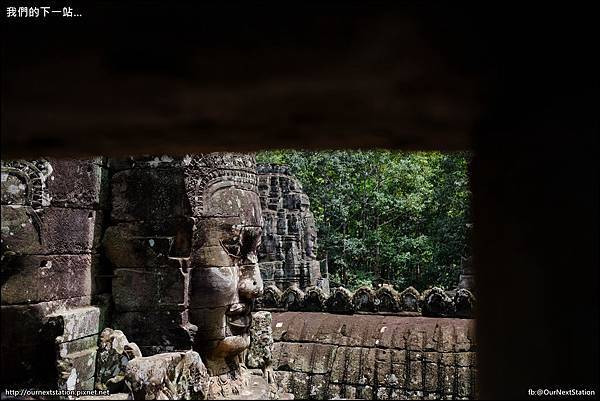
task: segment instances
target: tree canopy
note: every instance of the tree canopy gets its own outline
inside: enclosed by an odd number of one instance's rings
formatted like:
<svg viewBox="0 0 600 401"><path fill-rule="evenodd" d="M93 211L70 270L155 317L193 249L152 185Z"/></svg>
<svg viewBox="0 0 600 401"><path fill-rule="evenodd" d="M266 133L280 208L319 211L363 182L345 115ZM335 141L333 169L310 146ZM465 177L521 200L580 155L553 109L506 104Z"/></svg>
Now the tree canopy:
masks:
<svg viewBox="0 0 600 401"><path fill-rule="evenodd" d="M412 285L420 291L437 284L449 289L456 286L460 272L461 259L470 255L468 233L470 225L470 196L468 174L469 153L399 152L385 150L333 151L315 151L278 150L261 152L256 156L259 163L286 164L299 180L310 199L318 230L318 258L327 261L332 281L352 289L379 279L391 283L402 289Z"/></svg>

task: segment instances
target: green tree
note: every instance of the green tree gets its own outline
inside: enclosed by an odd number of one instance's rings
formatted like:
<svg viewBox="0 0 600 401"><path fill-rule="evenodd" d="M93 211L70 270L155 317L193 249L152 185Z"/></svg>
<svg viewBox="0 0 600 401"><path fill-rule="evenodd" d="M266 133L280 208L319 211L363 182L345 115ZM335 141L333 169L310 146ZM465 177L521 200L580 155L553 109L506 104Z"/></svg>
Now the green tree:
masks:
<svg viewBox="0 0 600 401"><path fill-rule="evenodd" d="M458 280L461 258L470 254L466 233L470 222L468 169L469 155L465 153L417 152L395 152L384 150L346 151L327 151L317 152L289 150L260 152L256 159L261 163L287 164L302 184L311 201L311 205L319 230L319 258L327 258L332 280L350 288L355 288L377 279L388 280L401 289L411 285L421 290L433 285L441 285L447 288L454 287Z"/></svg>

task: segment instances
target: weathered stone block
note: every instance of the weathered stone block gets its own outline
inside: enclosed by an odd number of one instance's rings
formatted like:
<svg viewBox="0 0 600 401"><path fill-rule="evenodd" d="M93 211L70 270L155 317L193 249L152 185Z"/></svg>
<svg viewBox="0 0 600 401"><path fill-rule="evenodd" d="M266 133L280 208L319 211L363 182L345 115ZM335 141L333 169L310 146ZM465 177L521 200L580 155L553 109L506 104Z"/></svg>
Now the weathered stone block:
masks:
<svg viewBox="0 0 600 401"><path fill-rule="evenodd" d="M48 207L39 212L35 212L29 207L2 205L2 247L4 252L13 252L19 254L73 254L89 252L99 244L94 243L95 234L99 238L100 232L101 212L92 210Z"/></svg>
<svg viewBox="0 0 600 401"><path fill-rule="evenodd" d="M446 354L442 354L440 358L440 368L439 372L441 380L441 390L443 394L455 394L455 388L454 384L455 382L456 368L454 365L454 355L450 353Z"/></svg>
<svg viewBox="0 0 600 401"><path fill-rule="evenodd" d="M309 393L308 382L309 384L308 375L305 373L297 372L293 372L292 375L293 384L292 385L293 392L296 398L301 399L308 399Z"/></svg>
<svg viewBox="0 0 600 401"><path fill-rule="evenodd" d="M408 351L409 353L409 362L408 369L409 373L408 390L422 390L424 385L423 380L423 375L422 368L423 370L422 356L421 352Z"/></svg>
<svg viewBox="0 0 600 401"><path fill-rule="evenodd" d="M337 347L331 369L330 381L333 383L344 383L346 376L346 353L348 349L347 347ZM275 343L275 347L276 347L278 343Z"/></svg>
<svg viewBox="0 0 600 401"><path fill-rule="evenodd" d="M278 356L278 360L275 362L274 369L279 370L285 370L299 372L311 372L311 367L310 362L312 353L316 344L288 343L281 342L274 345L274 351Z"/></svg>
<svg viewBox="0 0 600 401"><path fill-rule="evenodd" d="M190 333L184 328L189 321L187 311L182 312L168 311L125 312L123 313L115 313L113 320L113 327L126 333L129 340L136 343L142 350L144 346L158 346L165 350L173 351L178 350L190 349L191 345Z"/></svg>
<svg viewBox="0 0 600 401"><path fill-rule="evenodd" d="M469 327L457 326L454 328L455 334L455 345L454 347L457 352L468 351L472 350L474 346L473 339L474 341L474 337L469 331Z"/></svg>
<svg viewBox="0 0 600 401"><path fill-rule="evenodd" d="M273 361L272 351L273 347L272 330L271 326L272 320L271 312L260 311L252 314L252 322L250 328L251 343L246 356L246 365L251 368L266 368L271 366Z"/></svg>
<svg viewBox="0 0 600 401"><path fill-rule="evenodd" d="M391 399L390 396L390 389L385 387L378 387L376 391L376 399L381 400L386 400Z"/></svg>
<svg viewBox="0 0 600 401"><path fill-rule="evenodd" d="M58 334L56 341L57 345L59 343L71 341L96 334L100 331L99 323L100 313L100 309L92 306L71 309L58 313L52 314L48 316L48 325L53 326Z"/></svg>
<svg viewBox="0 0 600 401"><path fill-rule="evenodd" d="M410 329L407 333L407 341L406 345L408 350L417 351L422 351L425 339L425 334L421 331L415 328L416 329Z"/></svg>
<svg viewBox="0 0 600 401"><path fill-rule="evenodd" d="M27 343L33 343L32 339L40 333L47 320L47 316L56 313L69 309L89 305L91 297L79 297L27 305L6 305L1 306L0 320L2 324L0 325L1 335L4 344ZM14 322L19 322L19 325L15 325ZM54 342L54 337L51 341Z"/></svg>
<svg viewBox="0 0 600 401"><path fill-rule="evenodd" d="M365 399L369 400L370 399L374 399L375 394L374 390L372 386L367 385L365 386L357 386L355 395L356 394L357 398Z"/></svg>
<svg viewBox="0 0 600 401"><path fill-rule="evenodd" d="M469 397L471 394L471 369L467 367L458 367L456 370L456 382L457 386L456 391L458 397Z"/></svg>
<svg viewBox="0 0 600 401"><path fill-rule="evenodd" d="M377 352L378 350L374 348L361 348L361 355L359 377L359 384L364 385L368 385L373 386L377 385L376 357Z"/></svg>
<svg viewBox="0 0 600 401"><path fill-rule="evenodd" d="M98 334L93 335L66 342L64 342L57 344L58 351L58 355L64 358L66 355L94 348L96 348L98 343Z"/></svg>
<svg viewBox="0 0 600 401"><path fill-rule="evenodd" d="M167 257L189 257L190 253L193 221L187 218L175 218L163 221L127 223L122 223L108 227L103 235L103 247L107 257L113 266L126 268L139 267L159 267L175 264Z"/></svg>
<svg viewBox="0 0 600 401"><path fill-rule="evenodd" d="M328 375L314 374L309 377L308 389L308 393L309 399L323 400L325 397L329 380Z"/></svg>
<svg viewBox="0 0 600 401"><path fill-rule="evenodd" d="M91 276L91 267L92 255L51 255L47 256L27 255L6 256L2 262L2 273L5 278L2 287L2 304L33 303L85 296L90 296L92 291Z"/></svg>
<svg viewBox="0 0 600 401"><path fill-rule="evenodd" d="M115 308L117 312L134 311L175 310L180 310L186 307L187 300L188 274L174 268L167 268L145 269L141 268L131 269L118 268L114 272L112 290ZM130 292L135 288L135 296Z"/></svg>
<svg viewBox="0 0 600 401"><path fill-rule="evenodd" d="M112 175L112 211L111 216L114 221L146 220L150 217L154 220L165 220L177 216L191 215L190 207L186 200L183 171L179 169L165 168L151 168L147 169L134 169L122 171Z"/></svg>
<svg viewBox="0 0 600 401"><path fill-rule="evenodd" d="M102 254L97 254L92 254L91 275L92 295L109 294L111 291L111 286L113 273L109 262L104 258Z"/></svg>
<svg viewBox="0 0 600 401"><path fill-rule="evenodd" d="M448 325L440 325L439 328L439 332L438 351L443 352L451 352L455 350L456 343L454 334L455 330L455 327Z"/></svg>
<svg viewBox="0 0 600 401"><path fill-rule="evenodd" d="M38 385L46 384L51 387L56 385L56 348L55 340L57 333L44 324L47 320L46 316L52 313L72 307L76 307L90 303L90 297L82 297L41 303L30 305L20 305L2 306L0 316L0 329L2 341L0 362L3 384Z"/></svg>
<svg viewBox="0 0 600 401"><path fill-rule="evenodd" d="M356 347L348 347L346 351L346 362L345 382L353 384L366 384L363 382L361 383L362 376L361 373L361 364L362 348Z"/></svg>
<svg viewBox="0 0 600 401"><path fill-rule="evenodd" d="M107 190L107 169L102 166L102 158L82 159L55 159L48 159L52 167L52 173L46 182L47 189L51 199L51 204L55 206L75 208L84 208L95 209L102 208L106 202Z"/></svg>
<svg viewBox="0 0 600 401"><path fill-rule="evenodd" d="M338 399L342 398L342 386L338 384L332 384L330 383L325 396L324 399L335 400L333 399Z"/></svg>
<svg viewBox="0 0 600 401"><path fill-rule="evenodd" d="M93 388L93 380L90 387L89 379L93 379L95 371L96 347L68 354L57 361L58 373L58 385L59 389L63 389L72 390L76 389Z"/></svg>
<svg viewBox="0 0 600 401"><path fill-rule="evenodd" d="M437 363L423 362L423 368L425 372L424 375L424 390L430 392L438 392L438 367ZM431 360L436 358L431 355L425 357L426 360ZM436 354L435 352L430 354Z"/></svg>

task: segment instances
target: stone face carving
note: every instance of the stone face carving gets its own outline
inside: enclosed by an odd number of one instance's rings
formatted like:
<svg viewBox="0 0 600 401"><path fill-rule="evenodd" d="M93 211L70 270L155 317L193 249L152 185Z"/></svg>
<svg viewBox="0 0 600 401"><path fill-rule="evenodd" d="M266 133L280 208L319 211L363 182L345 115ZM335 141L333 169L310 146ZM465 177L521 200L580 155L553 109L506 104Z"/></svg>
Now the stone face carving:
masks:
<svg viewBox="0 0 600 401"><path fill-rule="evenodd" d="M106 254L115 268L113 291L115 303L115 326L124 330L139 344L144 354L149 353L194 350L201 356L210 377L207 393L212 398L238 395L247 382L243 353L251 343L249 329L255 299L262 295L263 284L258 265L257 249L261 240L263 222L258 191L255 159L252 154L213 153L187 156L180 158L162 157L158 159L141 158L111 163L116 170L112 183L113 208L111 212L113 224L106 232L104 240ZM139 296L131 298L129 290L136 287Z"/></svg>
<svg viewBox="0 0 600 401"><path fill-rule="evenodd" d="M400 301L398 292L389 284L383 284L377 289L375 303L378 311L383 312L389 312L394 313L400 311Z"/></svg>
<svg viewBox="0 0 600 401"><path fill-rule="evenodd" d="M194 351L163 353L147 357L136 357L126 365L125 382L135 400L191 400L206 399L208 392L208 373L198 353Z"/></svg>
<svg viewBox="0 0 600 401"><path fill-rule="evenodd" d="M314 217L310 209L310 202L297 179L290 174L286 166L262 164L258 166L260 197L264 221L264 227L261 246L259 250L259 257L261 272L266 285L274 284L282 290L294 285L304 291L307 287L316 286L322 289L325 293L329 294L329 285L327 272L321 272L320 264L317 258L317 229Z"/></svg>
<svg viewBox="0 0 600 401"><path fill-rule="evenodd" d="M191 207L194 222L190 260L189 318L199 329L194 347L203 357L211 377L219 375L220 379L210 383L212 389L223 385L223 391L236 392L235 386L241 373L240 354L250 346L249 331L253 302L263 292L263 284L257 264L257 248L261 240L262 217L257 188L254 155L226 153L212 153L214 154L189 156L183 159L186 195Z"/></svg>

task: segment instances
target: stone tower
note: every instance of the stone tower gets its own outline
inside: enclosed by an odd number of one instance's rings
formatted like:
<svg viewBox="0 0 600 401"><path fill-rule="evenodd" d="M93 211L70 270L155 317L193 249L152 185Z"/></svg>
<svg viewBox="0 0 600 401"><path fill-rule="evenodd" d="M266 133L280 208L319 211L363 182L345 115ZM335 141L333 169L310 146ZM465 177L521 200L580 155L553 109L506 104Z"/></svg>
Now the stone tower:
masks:
<svg viewBox="0 0 600 401"><path fill-rule="evenodd" d="M326 293L330 292L327 271L321 271L320 263L317 259L317 231L308 196L304 193L301 185L297 179L290 174L288 167L274 164L259 164L257 168L259 180L259 192L264 222L261 245L259 249L259 263L264 285L275 285L282 290L292 286L302 289L312 286L321 287Z"/></svg>

